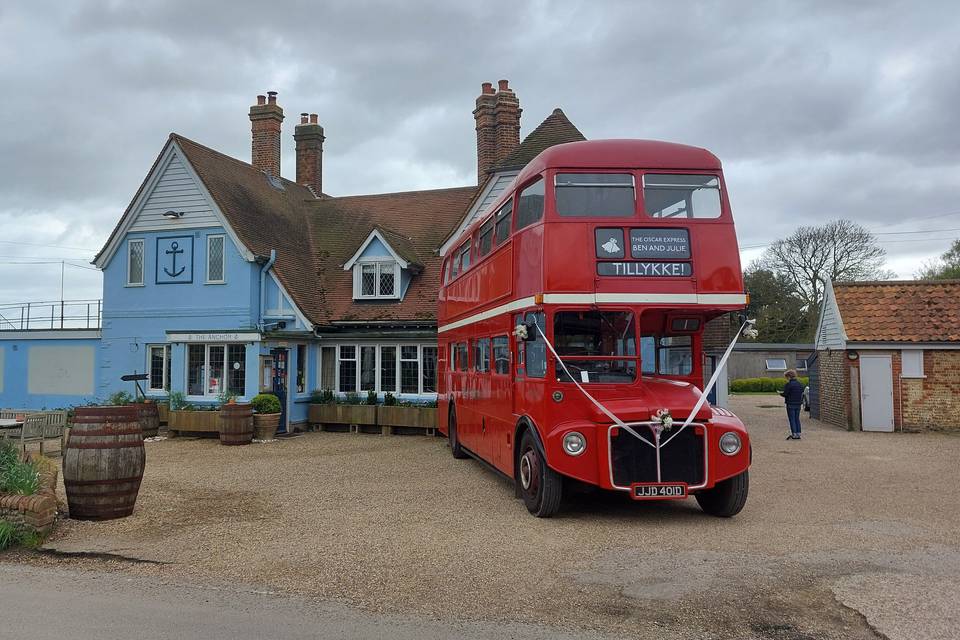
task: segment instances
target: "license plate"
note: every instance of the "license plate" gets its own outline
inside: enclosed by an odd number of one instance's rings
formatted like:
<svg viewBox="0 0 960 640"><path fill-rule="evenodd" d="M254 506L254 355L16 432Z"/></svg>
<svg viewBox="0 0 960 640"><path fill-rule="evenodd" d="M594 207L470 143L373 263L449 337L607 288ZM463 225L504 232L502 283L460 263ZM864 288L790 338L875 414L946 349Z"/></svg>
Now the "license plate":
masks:
<svg viewBox="0 0 960 640"><path fill-rule="evenodd" d="M683 499L687 497L687 483L636 483L631 485L631 497L636 500L654 500L677 499Z"/></svg>

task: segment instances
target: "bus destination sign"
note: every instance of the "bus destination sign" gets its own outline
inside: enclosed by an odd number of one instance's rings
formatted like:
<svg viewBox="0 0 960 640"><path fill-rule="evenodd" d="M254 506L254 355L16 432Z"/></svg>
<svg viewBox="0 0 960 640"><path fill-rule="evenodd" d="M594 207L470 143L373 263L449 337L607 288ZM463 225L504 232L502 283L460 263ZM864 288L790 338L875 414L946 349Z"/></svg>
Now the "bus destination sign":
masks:
<svg viewBox="0 0 960 640"><path fill-rule="evenodd" d="M604 276L664 277L690 277L692 273L690 262L664 262L636 261L634 262L597 262L597 275Z"/></svg>
<svg viewBox="0 0 960 640"><path fill-rule="evenodd" d="M638 259L657 259L661 260L682 259L687 259L691 257L688 231L684 229L640 228L631 228L630 233L631 257Z"/></svg>

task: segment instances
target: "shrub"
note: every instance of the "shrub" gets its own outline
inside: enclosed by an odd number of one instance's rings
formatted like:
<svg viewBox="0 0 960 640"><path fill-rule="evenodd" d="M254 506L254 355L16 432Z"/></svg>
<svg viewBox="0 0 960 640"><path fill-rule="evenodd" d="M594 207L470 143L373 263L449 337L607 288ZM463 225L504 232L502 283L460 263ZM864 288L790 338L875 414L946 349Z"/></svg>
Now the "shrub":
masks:
<svg viewBox="0 0 960 640"><path fill-rule="evenodd" d="M377 392L372 390L367 391L367 396L365 402L366 405L375 405L379 404L379 400Z"/></svg>
<svg viewBox="0 0 960 640"><path fill-rule="evenodd" d="M383 402L384 406L393 406L397 405L397 400L395 396L391 393L387 392L384 396Z"/></svg>
<svg viewBox="0 0 960 640"><path fill-rule="evenodd" d="M169 406L170 410L183 410L187 404L184 393L180 391L174 391L169 394Z"/></svg>
<svg viewBox="0 0 960 640"><path fill-rule="evenodd" d="M21 460L15 447L9 443L4 443L0 448L0 492L24 495L34 495L39 489L40 484L38 466L31 462Z"/></svg>
<svg viewBox="0 0 960 640"><path fill-rule="evenodd" d="M233 401L239 396L235 393L225 389L218 394L218 401L217 401L220 406L224 405L229 404Z"/></svg>
<svg viewBox="0 0 960 640"><path fill-rule="evenodd" d="M0 551L4 550L13 545L17 537L17 531L14 525L8 521L4 520L0 520Z"/></svg>
<svg viewBox="0 0 960 640"><path fill-rule="evenodd" d="M344 396L342 404L351 405L361 405L361 400L359 395L355 392L346 392Z"/></svg>
<svg viewBox="0 0 960 640"><path fill-rule="evenodd" d="M733 393L751 393L778 392L782 391L786 384L787 380L782 377L778 378L748 378L732 380L730 383L730 391ZM807 386L809 382L809 377L798 377L798 380L802 385Z"/></svg>
<svg viewBox="0 0 960 640"><path fill-rule="evenodd" d="M313 404L334 404L337 402L333 391L329 389L316 389L311 394L310 402Z"/></svg>
<svg viewBox="0 0 960 640"><path fill-rule="evenodd" d="M281 412L281 404L277 395L266 393L260 393L251 400L251 404L255 412L259 414L275 414Z"/></svg>
<svg viewBox="0 0 960 640"><path fill-rule="evenodd" d="M130 404L133 402L133 397L128 391L118 391L108 397L108 404L116 406L122 406Z"/></svg>

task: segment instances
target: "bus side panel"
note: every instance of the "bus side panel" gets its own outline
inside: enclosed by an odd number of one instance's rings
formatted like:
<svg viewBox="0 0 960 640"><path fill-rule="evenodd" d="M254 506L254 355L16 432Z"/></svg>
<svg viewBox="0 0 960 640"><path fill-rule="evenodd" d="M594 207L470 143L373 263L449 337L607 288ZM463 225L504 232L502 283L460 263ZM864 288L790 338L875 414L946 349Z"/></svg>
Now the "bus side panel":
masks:
<svg viewBox="0 0 960 640"><path fill-rule="evenodd" d="M438 430L444 435L448 435L447 427L449 407L450 367L450 351L448 347L448 337L441 333L438 337L437 376L437 422Z"/></svg>
<svg viewBox="0 0 960 640"><path fill-rule="evenodd" d="M544 292L543 270L543 247L544 227L542 223L519 231L513 237L513 248L515 268L515 298L531 296Z"/></svg>

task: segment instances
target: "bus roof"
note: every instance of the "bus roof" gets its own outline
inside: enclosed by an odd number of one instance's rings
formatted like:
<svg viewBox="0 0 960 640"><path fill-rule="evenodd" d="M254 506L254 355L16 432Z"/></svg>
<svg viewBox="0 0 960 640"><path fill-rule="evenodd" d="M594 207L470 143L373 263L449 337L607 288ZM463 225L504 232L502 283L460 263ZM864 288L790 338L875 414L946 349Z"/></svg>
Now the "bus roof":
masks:
<svg viewBox="0 0 960 640"><path fill-rule="evenodd" d="M550 168L599 168L614 169L618 168L686 170L721 170L721 162L714 154L703 148L663 141L628 139L611 139L607 140L592 140L555 145L544 150L528 164L517 178L517 182L522 182L531 176Z"/></svg>

